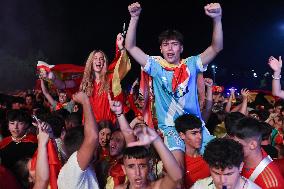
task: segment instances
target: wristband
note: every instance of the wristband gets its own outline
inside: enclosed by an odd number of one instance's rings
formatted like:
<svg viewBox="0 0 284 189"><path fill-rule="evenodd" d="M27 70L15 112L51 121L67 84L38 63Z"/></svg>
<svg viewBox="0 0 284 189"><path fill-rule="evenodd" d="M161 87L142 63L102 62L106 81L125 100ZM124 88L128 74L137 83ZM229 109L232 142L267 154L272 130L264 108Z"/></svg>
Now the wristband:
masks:
<svg viewBox="0 0 284 189"><path fill-rule="evenodd" d="M272 77L274 80L280 80L281 79L281 75L278 76L280 77L275 77L273 74Z"/></svg>

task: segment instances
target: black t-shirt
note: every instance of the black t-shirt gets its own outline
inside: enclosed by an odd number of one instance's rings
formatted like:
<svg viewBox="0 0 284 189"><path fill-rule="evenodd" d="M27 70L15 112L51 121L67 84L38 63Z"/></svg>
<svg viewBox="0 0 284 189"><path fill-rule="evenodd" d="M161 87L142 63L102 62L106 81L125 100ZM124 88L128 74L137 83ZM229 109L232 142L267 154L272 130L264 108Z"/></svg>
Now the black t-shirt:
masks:
<svg viewBox="0 0 284 189"><path fill-rule="evenodd" d="M1 164L7 168L10 169L14 166L17 161L23 158L30 157L32 157L37 148L37 144L36 143L28 142L23 142L16 144L16 142L12 141L12 142L2 149L0 149L0 152Z"/></svg>

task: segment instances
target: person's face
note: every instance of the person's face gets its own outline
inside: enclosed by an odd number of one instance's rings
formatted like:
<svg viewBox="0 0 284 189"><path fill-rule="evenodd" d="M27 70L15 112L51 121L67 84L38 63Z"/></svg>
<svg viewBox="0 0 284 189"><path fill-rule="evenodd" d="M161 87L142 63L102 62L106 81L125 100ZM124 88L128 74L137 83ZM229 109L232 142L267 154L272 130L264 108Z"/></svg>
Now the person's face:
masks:
<svg viewBox="0 0 284 189"><path fill-rule="evenodd" d="M219 169L212 167L210 167L210 170L211 176L215 185L217 189L222 189L224 185L225 187L226 185L227 189L235 189L236 186L239 181L240 177L240 170L238 167L226 168L223 170L219 168Z"/></svg>
<svg viewBox="0 0 284 189"><path fill-rule="evenodd" d="M103 129L99 131L99 142L102 148L103 147L104 147L109 144L111 134L111 130L108 128L103 128Z"/></svg>
<svg viewBox="0 0 284 189"><path fill-rule="evenodd" d="M123 169L129 180L130 184L132 188L142 188L147 186L147 179L149 171L148 158L139 159L131 158L125 158L124 160L124 164Z"/></svg>
<svg viewBox="0 0 284 189"><path fill-rule="evenodd" d="M273 126L277 129L282 129L283 125L283 122L280 116L278 116L274 118L274 122Z"/></svg>
<svg viewBox="0 0 284 189"><path fill-rule="evenodd" d="M119 131L115 131L117 132L112 133L110 141L110 155L113 156L117 156L121 155L125 145L125 140L122 134L123 133Z"/></svg>
<svg viewBox="0 0 284 189"><path fill-rule="evenodd" d="M105 64L105 58L103 54L104 53L98 52L94 54L93 63L93 68L94 72L100 73L102 71Z"/></svg>
<svg viewBox="0 0 284 189"><path fill-rule="evenodd" d="M161 45L160 48L162 54L166 61L172 64L179 64L180 62L180 54L181 54L183 50L183 46L181 45L179 41L175 40L164 40Z"/></svg>
<svg viewBox="0 0 284 189"><path fill-rule="evenodd" d="M275 109L275 113L280 114L282 107L283 106L276 106Z"/></svg>
<svg viewBox="0 0 284 189"><path fill-rule="evenodd" d="M274 113L274 109L272 108L268 109L268 110L270 114Z"/></svg>
<svg viewBox="0 0 284 189"><path fill-rule="evenodd" d="M67 97L66 93L59 93L58 98L59 96L59 102L61 103L65 103L67 101Z"/></svg>
<svg viewBox="0 0 284 189"><path fill-rule="evenodd" d="M15 103L13 103L11 109L16 110L17 110L21 109L23 105L21 103L17 102Z"/></svg>
<svg viewBox="0 0 284 189"><path fill-rule="evenodd" d="M251 151L253 148L254 147L252 143L253 141L252 139L248 139L244 140L246 139L241 139L235 136L233 137L229 137L232 139L238 142L243 146L244 156L245 158L249 156L251 153Z"/></svg>
<svg viewBox="0 0 284 189"><path fill-rule="evenodd" d="M46 78L47 76L47 72L44 68L40 68L39 72L40 70L40 73L39 73L42 78Z"/></svg>
<svg viewBox="0 0 284 189"><path fill-rule="evenodd" d="M19 138L23 136L26 132L27 127L28 129L28 124L24 122L21 122L16 120L14 121L9 121L8 124L9 130L13 138Z"/></svg>
<svg viewBox="0 0 284 189"><path fill-rule="evenodd" d="M181 133L180 135L182 139L183 139L186 145L186 148L189 148L197 150L198 149L201 147L202 139L202 129L200 128L194 128L196 129L188 130L187 130L185 134Z"/></svg>
<svg viewBox="0 0 284 189"><path fill-rule="evenodd" d="M32 105L32 97L31 96L27 96L25 100L26 100L26 104L28 105Z"/></svg>

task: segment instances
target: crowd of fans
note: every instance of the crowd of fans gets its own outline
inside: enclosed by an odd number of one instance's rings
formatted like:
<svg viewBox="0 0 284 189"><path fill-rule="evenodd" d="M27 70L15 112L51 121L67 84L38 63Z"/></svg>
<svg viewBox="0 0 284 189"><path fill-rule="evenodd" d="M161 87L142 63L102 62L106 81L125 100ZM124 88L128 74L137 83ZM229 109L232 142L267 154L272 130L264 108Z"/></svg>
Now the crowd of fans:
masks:
<svg viewBox="0 0 284 189"><path fill-rule="evenodd" d="M213 19L213 33L211 45L200 55L183 59L179 58L183 48L183 37L178 31L168 30L162 33L159 38L162 57L147 56L136 44L136 29L142 8L138 2L128 6L131 18L124 45L124 35L117 34L115 59L109 65L104 51L96 50L89 55L79 84L72 80L62 80L47 66L42 63L38 70L39 74L38 88L11 94L0 94L0 177L0 188L16 189L21 188L50 189L61 188L110 188L154 188L169 189L180 188L255 189L262 188L279 189L284 187L284 148L283 144L284 120L284 95L280 84L282 60L270 57L268 62L274 72L272 84L273 91L269 98L267 91L257 91L255 96L249 89L241 89L239 96L233 87L228 95L213 84L212 79L202 77L207 65L223 49L222 10L218 3L212 3L205 6L205 14ZM122 88L120 82L131 68L127 52L143 67L140 82L136 80L129 91Z"/></svg>

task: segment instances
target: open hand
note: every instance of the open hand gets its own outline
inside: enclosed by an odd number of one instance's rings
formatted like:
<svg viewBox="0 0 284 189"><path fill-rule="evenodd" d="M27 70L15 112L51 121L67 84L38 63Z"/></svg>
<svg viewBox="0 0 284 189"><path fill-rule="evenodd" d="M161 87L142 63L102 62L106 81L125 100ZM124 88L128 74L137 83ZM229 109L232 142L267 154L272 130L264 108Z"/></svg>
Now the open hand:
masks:
<svg viewBox="0 0 284 189"><path fill-rule="evenodd" d="M268 61L268 63L271 68L271 70L272 68L274 72L281 72L282 65L282 61L281 56L279 56L279 60L278 60L272 56L271 56Z"/></svg>

